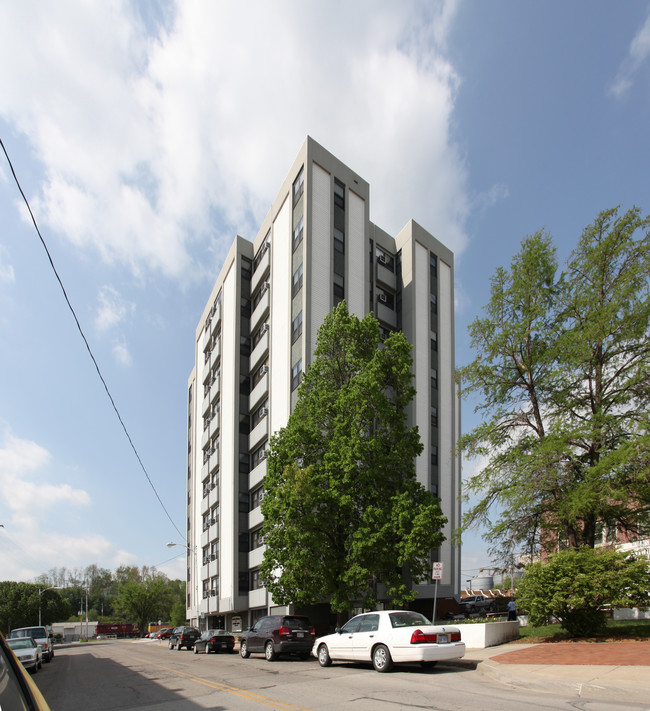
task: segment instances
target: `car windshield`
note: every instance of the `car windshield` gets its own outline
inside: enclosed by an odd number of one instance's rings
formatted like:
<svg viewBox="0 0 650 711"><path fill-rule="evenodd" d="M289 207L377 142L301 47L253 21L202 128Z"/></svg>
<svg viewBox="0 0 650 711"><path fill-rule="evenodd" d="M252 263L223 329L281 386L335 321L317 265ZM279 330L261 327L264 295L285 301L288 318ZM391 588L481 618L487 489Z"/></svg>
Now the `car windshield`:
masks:
<svg viewBox="0 0 650 711"><path fill-rule="evenodd" d="M407 611L402 611L389 614L392 628L403 627L410 627L424 625L431 625L430 621L420 613Z"/></svg>
<svg viewBox="0 0 650 711"><path fill-rule="evenodd" d="M13 630L10 634L10 638L23 638L27 637L38 638L46 638L47 634L44 628L32 628Z"/></svg>
<svg viewBox="0 0 650 711"><path fill-rule="evenodd" d="M35 646L32 642L31 638L17 638L8 640L8 644L13 650L33 648Z"/></svg>
<svg viewBox="0 0 650 711"><path fill-rule="evenodd" d="M285 626L291 629L301 629L306 630L310 628L310 624L308 618L294 617L284 617L284 626Z"/></svg>

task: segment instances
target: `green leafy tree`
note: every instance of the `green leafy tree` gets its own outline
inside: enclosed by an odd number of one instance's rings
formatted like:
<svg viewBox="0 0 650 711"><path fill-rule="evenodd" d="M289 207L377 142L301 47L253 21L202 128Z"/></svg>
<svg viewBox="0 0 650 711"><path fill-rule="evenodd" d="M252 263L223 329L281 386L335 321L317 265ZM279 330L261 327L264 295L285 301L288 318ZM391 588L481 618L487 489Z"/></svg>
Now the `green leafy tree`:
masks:
<svg viewBox="0 0 650 711"><path fill-rule="evenodd" d="M329 600L332 609L343 614L358 600L367 608L376 602L382 584L382 596L394 604L405 604L415 598L409 579L420 581L428 576L431 551L445 540L440 530L445 522L437 499L418 483L415 474L415 458L422 450L417 429L407 425L406 409L415 394L412 385L410 346L402 333L392 333L382 346L377 322L371 314L360 320L349 314L343 301L326 319L319 330L313 363L303 378L296 405L286 427L271 439L262 511L264 516L263 533L267 547L260 571L264 582L278 604L309 604Z"/></svg>
<svg viewBox="0 0 650 711"><path fill-rule="evenodd" d="M68 601L55 590L44 590L43 585L20 582L4 581L0 583L0 630L4 635L13 628L37 625L39 616L39 588L42 592L40 596L42 624L48 625L54 622L67 619L71 611Z"/></svg>
<svg viewBox="0 0 650 711"><path fill-rule="evenodd" d="M155 574L138 581L130 580L122 584L118 595L115 601L115 608L127 619L135 623L141 634L144 634L150 621L160 619L169 619L173 602L172 597L172 592L168 584L166 577L160 574Z"/></svg>
<svg viewBox="0 0 650 711"><path fill-rule="evenodd" d="M648 409L650 390L650 221L635 208L620 216L617 209L602 212L585 230L565 272L560 275L551 238L542 231L525 239L509 270L500 268L492 279L491 294L484 316L471 323L470 334L477 358L457 373L465 394L473 395L485 420L458 441L460 450L483 459L482 470L468 481L464 494L473 501L464 516L463 529L481 523L500 558L509 557L515 544L523 541L531 552L544 545L550 548L561 538L571 547L594 546L598 525L615 523L632 532L650 508L650 447Z"/></svg>
<svg viewBox="0 0 650 711"><path fill-rule="evenodd" d="M551 617L556 617L571 636L587 636L595 634L602 630L606 622L605 604L619 607L650 606L650 565L647 559L637 559L610 549L595 549L583 547L563 550L551 556L544 562L536 562L528 566L517 590L517 607L527 613L531 624L535 626L546 624Z"/></svg>

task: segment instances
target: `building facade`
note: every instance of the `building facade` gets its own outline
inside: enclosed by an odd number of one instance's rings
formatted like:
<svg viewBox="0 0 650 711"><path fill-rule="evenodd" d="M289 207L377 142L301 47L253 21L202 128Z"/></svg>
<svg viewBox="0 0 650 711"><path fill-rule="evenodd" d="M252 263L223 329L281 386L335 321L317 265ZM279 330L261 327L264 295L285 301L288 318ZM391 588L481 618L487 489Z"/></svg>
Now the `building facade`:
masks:
<svg viewBox="0 0 650 711"><path fill-rule="evenodd" d="M445 544L431 558L443 562L443 577L438 582L438 598L460 594L460 551L448 541L459 522L460 462L453 454L460 429L460 412L454 376L454 278L453 253L412 220L394 238L369 221L369 184L311 138L306 139L253 243L237 235L224 262L196 330L195 364L188 381L187 548L187 615L200 628L246 626L262 615L287 609L277 607L258 576L265 548L260 533L267 446L271 434L285 425L296 402L301 377L311 361L319 327L333 307L345 298L350 313L362 317L372 310L385 334L400 328L411 342L416 395L409 412L410 423L418 426L424 449L416 464L418 480L439 497L447 520ZM434 583L418 585L418 605L430 611L434 593Z"/></svg>

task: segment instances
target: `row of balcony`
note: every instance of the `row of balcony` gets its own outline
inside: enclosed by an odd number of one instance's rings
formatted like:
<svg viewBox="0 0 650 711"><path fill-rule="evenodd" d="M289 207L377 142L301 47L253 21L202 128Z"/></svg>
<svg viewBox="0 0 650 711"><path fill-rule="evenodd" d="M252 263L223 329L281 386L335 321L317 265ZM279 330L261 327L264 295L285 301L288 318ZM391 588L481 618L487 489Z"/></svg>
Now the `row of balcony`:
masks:
<svg viewBox="0 0 650 711"><path fill-rule="evenodd" d="M202 345L204 350L209 341L217 330L221 322L221 316L222 314L221 301L213 307L212 315L207 319L205 324Z"/></svg>

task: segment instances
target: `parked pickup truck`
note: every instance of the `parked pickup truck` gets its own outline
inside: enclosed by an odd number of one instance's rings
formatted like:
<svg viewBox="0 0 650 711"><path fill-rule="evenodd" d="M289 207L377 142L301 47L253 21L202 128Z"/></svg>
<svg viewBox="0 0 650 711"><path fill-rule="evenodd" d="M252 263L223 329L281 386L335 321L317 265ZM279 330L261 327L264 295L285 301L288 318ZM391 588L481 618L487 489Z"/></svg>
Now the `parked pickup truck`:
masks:
<svg viewBox="0 0 650 711"><path fill-rule="evenodd" d="M488 598L483 595L474 595L465 598L459 602L462 612L467 614L471 612L482 611L486 612L492 609L494 602L493 598Z"/></svg>

